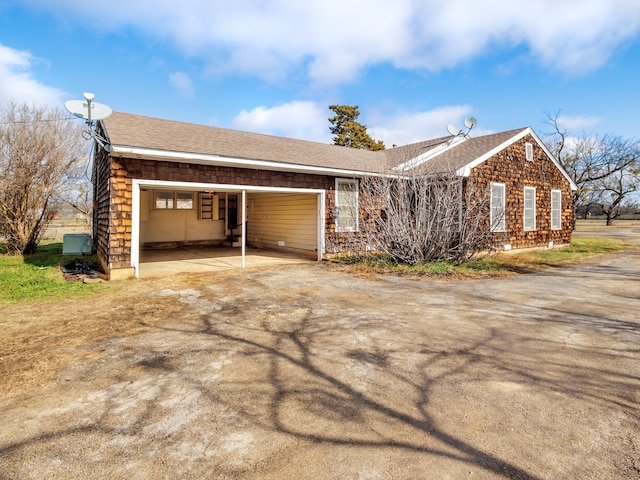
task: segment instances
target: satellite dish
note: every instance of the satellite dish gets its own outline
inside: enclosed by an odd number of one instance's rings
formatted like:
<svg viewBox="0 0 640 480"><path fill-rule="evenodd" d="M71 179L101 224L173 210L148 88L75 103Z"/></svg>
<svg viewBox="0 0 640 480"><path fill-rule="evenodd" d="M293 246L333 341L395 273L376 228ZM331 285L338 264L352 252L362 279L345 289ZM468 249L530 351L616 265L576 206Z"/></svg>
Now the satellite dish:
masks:
<svg viewBox="0 0 640 480"><path fill-rule="evenodd" d="M111 115L112 109L106 105L90 101L78 100L70 100L64 103L66 110L77 117L90 121L97 120L101 120Z"/></svg>
<svg viewBox="0 0 640 480"><path fill-rule="evenodd" d="M107 139L100 136L94 128L93 120L101 120L111 115L113 109L103 104L97 103L92 101L95 96L93 93L84 93L85 100L70 100L65 103L65 109L75 116L85 120L89 129L81 134L87 140L92 139L104 149L107 153L111 153L112 148Z"/></svg>
<svg viewBox="0 0 640 480"><path fill-rule="evenodd" d="M464 124L469 130L475 127L477 123L477 122L476 118L472 117L468 117L464 120Z"/></svg>
<svg viewBox="0 0 640 480"><path fill-rule="evenodd" d="M450 124L447 128L448 132L453 136L456 136L460 134L461 130L456 127L456 126Z"/></svg>

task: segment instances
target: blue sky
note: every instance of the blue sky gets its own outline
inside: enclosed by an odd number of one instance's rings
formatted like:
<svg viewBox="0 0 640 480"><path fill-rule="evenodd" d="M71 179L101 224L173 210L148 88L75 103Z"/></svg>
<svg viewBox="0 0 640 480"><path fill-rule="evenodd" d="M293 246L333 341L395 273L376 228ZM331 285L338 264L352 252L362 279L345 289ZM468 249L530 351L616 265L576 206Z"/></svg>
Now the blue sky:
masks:
<svg viewBox="0 0 640 480"><path fill-rule="evenodd" d="M446 135L449 123L461 127L466 116L477 117L476 135L531 125L540 135L549 129L543 124L547 113L560 112L565 127L574 135L611 133L637 139L640 107L640 0L322 0L248 0L233 2L210 0L111 0L107 3L72 0L0 0L0 106L12 101L45 104L61 108L67 99L82 99L83 92L94 92L96 101L125 112L331 143L328 104L359 105L362 121L374 138L383 140L388 147Z"/></svg>

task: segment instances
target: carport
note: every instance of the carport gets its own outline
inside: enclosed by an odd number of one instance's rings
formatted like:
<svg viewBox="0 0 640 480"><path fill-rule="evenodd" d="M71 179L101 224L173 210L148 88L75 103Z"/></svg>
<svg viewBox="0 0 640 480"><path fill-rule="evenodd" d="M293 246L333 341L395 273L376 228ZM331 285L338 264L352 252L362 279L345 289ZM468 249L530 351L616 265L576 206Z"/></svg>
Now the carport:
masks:
<svg viewBox="0 0 640 480"><path fill-rule="evenodd" d="M132 185L131 265L137 278L153 271L153 276L184 271L212 271L233 268L244 268L258 265L322 259L324 248L324 227L325 191L317 189L271 187L209 183L181 182L133 179ZM152 250L145 249L151 239L154 245L165 247ZM162 224L156 220L159 215L165 216ZM234 222L228 223L232 209ZM185 210L180 213L182 201ZM141 268L141 264L146 264L149 268ZM206 229L207 224L216 228Z"/></svg>

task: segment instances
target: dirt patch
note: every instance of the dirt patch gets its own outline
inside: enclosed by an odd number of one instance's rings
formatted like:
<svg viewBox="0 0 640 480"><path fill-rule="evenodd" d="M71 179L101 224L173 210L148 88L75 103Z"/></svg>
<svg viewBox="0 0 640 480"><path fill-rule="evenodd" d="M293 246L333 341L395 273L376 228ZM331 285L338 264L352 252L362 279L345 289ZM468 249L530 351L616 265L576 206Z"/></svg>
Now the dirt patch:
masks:
<svg viewBox="0 0 640 480"><path fill-rule="evenodd" d="M103 281L108 280L108 278L99 262L95 261L91 262L81 262L76 260L65 264L60 267L63 274L63 278L68 281L79 281L87 283L91 283L94 281Z"/></svg>
<svg viewBox="0 0 640 480"><path fill-rule="evenodd" d="M324 264L305 264L127 282L99 297L34 306L16 305L4 308L0 321L0 478L522 478L611 479L640 477L640 368L639 273L640 257L636 251L574 266L507 278L460 281L373 275L356 276ZM620 233L638 241L639 230Z"/></svg>

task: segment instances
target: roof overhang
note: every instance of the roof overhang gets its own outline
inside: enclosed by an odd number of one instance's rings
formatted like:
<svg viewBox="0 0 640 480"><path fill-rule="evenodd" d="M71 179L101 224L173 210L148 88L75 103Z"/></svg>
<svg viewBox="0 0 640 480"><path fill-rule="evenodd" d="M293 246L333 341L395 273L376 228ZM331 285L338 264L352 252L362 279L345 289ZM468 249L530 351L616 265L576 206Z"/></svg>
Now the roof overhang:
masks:
<svg viewBox="0 0 640 480"><path fill-rule="evenodd" d="M188 163L204 165L253 169L322 175L337 176L360 177L372 173L350 169L341 169L289 163L214 155L172 151L115 145L113 145L110 155L114 157L144 159L162 161Z"/></svg>
<svg viewBox="0 0 640 480"><path fill-rule="evenodd" d="M182 152L115 145L111 145L112 149L110 156L118 158L131 158L153 160L158 161L177 162L204 165L275 171L344 177L353 178L353 177L382 176L396 177L398 175L351 169L342 169L272 161L251 159L207 154L201 154L189 152Z"/></svg>
<svg viewBox="0 0 640 480"><path fill-rule="evenodd" d="M457 170L456 174L463 176L469 176L472 169L506 148L510 145L523 138L527 135L531 135L558 169L569 182L571 190L577 190L577 187L575 183L552 153L547 148L531 127L527 127L509 139L478 157L473 161Z"/></svg>
<svg viewBox="0 0 640 480"><path fill-rule="evenodd" d="M403 163L393 168L393 170L404 172L414 169L434 158L455 147L468 139L468 136L464 135L458 135L430 149L426 152Z"/></svg>

